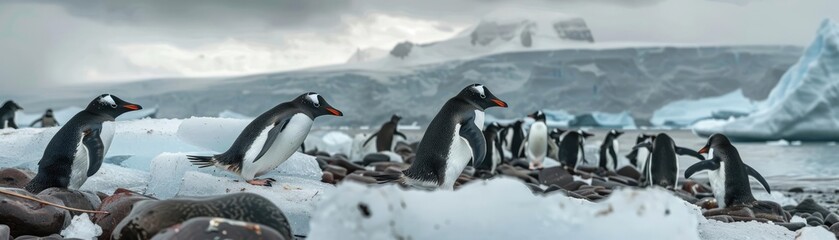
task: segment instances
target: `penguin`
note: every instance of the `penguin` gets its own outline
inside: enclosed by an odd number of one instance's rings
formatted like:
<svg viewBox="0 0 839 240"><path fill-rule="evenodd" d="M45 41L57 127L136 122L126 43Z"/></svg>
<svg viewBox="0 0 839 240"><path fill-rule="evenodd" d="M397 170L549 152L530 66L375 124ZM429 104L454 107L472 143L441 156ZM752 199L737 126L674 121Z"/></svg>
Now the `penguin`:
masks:
<svg viewBox="0 0 839 240"><path fill-rule="evenodd" d="M524 148L524 144L525 138L523 130L523 126L524 120L518 120L512 124L511 129L511 135L510 146L509 150L512 154L512 159L522 158L525 157Z"/></svg>
<svg viewBox="0 0 839 240"><path fill-rule="evenodd" d="M601 169L614 171L618 168L618 163L617 152L619 152L619 145L618 138L624 133L613 129L608 132L600 147L599 156L599 166Z"/></svg>
<svg viewBox="0 0 839 240"><path fill-rule="evenodd" d="M3 104L0 108L0 129L3 129L7 127L17 129L18 127L14 120L16 111L23 110L23 108L18 105L13 101L9 100Z"/></svg>
<svg viewBox="0 0 839 240"><path fill-rule="evenodd" d="M645 186L659 186L667 188L676 188L678 184L679 161L677 155L689 155L704 161L703 156L692 150L677 146L672 138L668 135L664 133L660 133L654 137L653 142L645 142L637 145L632 149L641 148L646 148L651 152L645 166Z"/></svg>
<svg viewBox="0 0 839 240"><path fill-rule="evenodd" d="M646 158L649 156L649 151L645 148L637 148L632 150L629 154L626 155L626 157L634 167L635 165L639 170L643 170L646 162ZM639 134L636 138L635 145L641 144L641 143L649 141L651 142L654 136L655 135L643 134ZM641 161L638 160L641 159Z"/></svg>
<svg viewBox="0 0 839 240"><path fill-rule="evenodd" d="M497 166L501 163L503 156L501 143L498 135L503 126L496 122L493 122L486 127L483 132L484 138L487 146L486 153L481 165L476 166L476 169L484 171L489 172L490 175L494 175Z"/></svg>
<svg viewBox="0 0 839 240"><path fill-rule="evenodd" d="M422 140L420 141L415 158L411 166L399 174L382 174L373 176L380 183L398 181L420 189L439 189L452 190L457 179L471 159L475 159L474 166L480 166L485 158L487 144L482 132L484 125L484 110L491 107L508 107L507 103L497 98L484 86L480 84L473 84L466 87L458 94L446 102L428 126Z"/></svg>
<svg viewBox="0 0 839 240"><path fill-rule="evenodd" d="M28 192L37 193L51 187L57 187L73 189L79 189L87 179L98 171L113 139L115 129L112 122L123 113L143 109L140 105L127 102L111 94L102 94L90 102L86 108L75 115L61 127L49 142L39 163L39 169L37 174L25 188Z"/></svg>
<svg viewBox="0 0 839 240"><path fill-rule="evenodd" d="M45 127L43 128L49 127L60 126L60 124L55 118L53 114L53 110L51 109L47 109L45 114L40 118L36 120L30 124L30 127L34 127L39 121L41 123L41 127Z"/></svg>
<svg viewBox="0 0 839 240"><path fill-rule="evenodd" d="M525 155L529 161L531 169L535 169L542 168L542 163L548 152L548 129L546 123L546 115L540 110L528 116L536 121L530 125L527 137L527 141L525 149Z"/></svg>
<svg viewBox="0 0 839 240"><path fill-rule="evenodd" d="M250 122L240 134L228 150L223 153L211 156L199 156L187 155L188 159L195 165L202 168L213 166L235 173L243 178L249 183L253 185L271 186L272 179L256 179L255 177L262 175L274 169L289 158L301 145L311 129L314 119L320 116L326 115L343 116L342 112L329 105L323 97L316 93L310 92L301 95L291 101L282 103L267 111Z"/></svg>
<svg viewBox="0 0 839 240"><path fill-rule="evenodd" d="M562 129L558 128L555 128L548 133L549 141L549 149L548 156L554 159L558 160L559 147L558 147L561 142L562 136L563 138L566 132L567 134L567 130Z"/></svg>
<svg viewBox="0 0 839 240"><path fill-rule="evenodd" d="M401 116L394 114L391 118L391 120L387 122L382 125L379 131L371 135L365 142L362 146L367 146L368 142L375 138L376 138L376 149L378 152L387 151L392 151L392 148L394 139L394 135L399 135L404 139L408 139L405 135L397 130L398 123L401 119Z"/></svg>
<svg viewBox="0 0 839 240"><path fill-rule="evenodd" d="M769 185L763 177L753 168L745 164L741 159L738 150L732 145L730 141L725 135L717 133L711 136L704 147L697 152L703 154L708 154L708 160L701 161L689 167L685 172L685 178L689 178L698 172L703 171L709 171L708 175L714 195L720 208L724 208L728 206L742 205L751 206L755 205L757 201L752 194L748 176L751 176L758 180L767 192L771 193Z"/></svg>
<svg viewBox="0 0 839 240"><path fill-rule="evenodd" d="M588 162L585 157L585 139L595 135L579 130L574 131L568 131L564 133L558 146L559 147L557 159L560 162L564 165L566 169L573 170L577 168L582 163L586 163Z"/></svg>

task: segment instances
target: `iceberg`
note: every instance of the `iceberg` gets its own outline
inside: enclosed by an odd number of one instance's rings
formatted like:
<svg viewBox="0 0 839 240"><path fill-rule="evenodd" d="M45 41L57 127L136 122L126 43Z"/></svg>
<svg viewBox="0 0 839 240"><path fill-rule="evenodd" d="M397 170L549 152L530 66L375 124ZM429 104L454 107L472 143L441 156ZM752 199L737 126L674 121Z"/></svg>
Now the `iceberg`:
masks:
<svg viewBox="0 0 839 240"><path fill-rule="evenodd" d="M839 95L839 25L832 20L827 19L822 22L816 38L806 50L797 63L790 68L782 77L778 84L772 90L766 100L758 104L756 111L748 116L714 127L694 127L694 132L700 135L709 135L717 132L726 134L734 140L745 141L766 141L783 139L790 140L817 141L832 141L839 140Z"/></svg>
<svg viewBox="0 0 839 240"><path fill-rule="evenodd" d="M743 116L755 110L755 105L751 100L744 96L742 89L738 89L722 96L711 97L693 100L681 100L670 103L655 111L650 121L654 126L686 127L705 119L727 119L733 116Z"/></svg>
<svg viewBox="0 0 839 240"><path fill-rule="evenodd" d="M622 111L624 112L616 113L594 112L575 116L575 119L569 122L569 127L589 127L627 129L636 129L635 121L628 111Z"/></svg>

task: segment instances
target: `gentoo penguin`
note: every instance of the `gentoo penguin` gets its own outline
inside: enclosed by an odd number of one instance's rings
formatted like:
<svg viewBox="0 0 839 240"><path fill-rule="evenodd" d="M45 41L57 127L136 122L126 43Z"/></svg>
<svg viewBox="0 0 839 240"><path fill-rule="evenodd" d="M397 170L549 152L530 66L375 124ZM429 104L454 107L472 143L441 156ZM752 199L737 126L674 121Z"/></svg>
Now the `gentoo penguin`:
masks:
<svg viewBox="0 0 839 240"><path fill-rule="evenodd" d="M54 117L52 109L47 109L45 114L40 118L36 120L30 124L30 127L34 127L38 122L40 122L42 127L46 128L47 127L60 126L59 122Z"/></svg>
<svg viewBox="0 0 839 240"><path fill-rule="evenodd" d="M604 139L599 151L599 168L607 170L616 170L618 166L617 152L619 152L619 146L618 137L625 133L612 129L614 130L609 131Z"/></svg>
<svg viewBox="0 0 839 240"><path fill-rule="evenodd" d="M689 167L685 172L685 178L689 178L698 172L707 170L712 189L719 207L723 208L727 206L742 205L752 206L756 201L752 194L748 176L752 176L760 182L768 193L771 193L770 187L764 178L753 168L743 163L736 148L734 147L726 136L722 134L714 134L708 140L705 146L698 153L708 154L709 160L701 161Z"/></svg>
<svg viewBox="0 0 839 240"><path fill-rule="evenodd" d="M310 92L303 94L291 101L280 104L262 114L249 123L226 152L212 156L187 156L193 164L202 167L215 166L233 172L244 178L249 184L256 185L271 186L272 179L256 179L255 177L266 173L274 169L289 158L301 145L307 136L316 117L326 115L343 116L342 112L329 105L323 97L316 93Z"/></svg>
<svg viewBox="0 0 839 240"><path fill-rule="evenodd" d="M563 129L557 128L555 128L548 133L548 137L550 138L549 143L549 149L548 156L554 159L558 160L559 145L561 142L562 138L568 131Z"/></svg>
<svg viewBox="0 0 839 240"><path fill-rule="evenodd" d="M524 135L523 126L524 120L518 120L512 124L511 129L512 130L511 135L510 148L509 150L512 154L512 159L515 159L525 157L524 146L525 137Z"/></svg>
<svg viewBox="0 0 839 240"><path fill-rule="evenodd" d="M568 169L572 170L577 168L582 163L586 163L588 162L585 157L585 138L592 136L594 135L580 130L568 131L564 133L559 144L557 160L562 163Z"/></svg>
<svg viewBox="0 0 839 240"><path fill-rule="evenodd" d="M0 106L0 129L4 129L4 128L8 127L16 129L18 128L14 120L16 111L24 109L18 105L14 101L8 100L10 101L5 102L1 108Z"/></svg>
<svg viewBox="0 0 839 240"><path fill-rule="evenodd" d="M486 127L483 132L483 135L487 146L486 153L481 165L475 167L478 170L488 171L491 175L495 173L496 167L501 163L503 156L501 144L499 140L499 131L503 128L498 122L493 122Z"/></svg>
<svg viewBox="0 0 839 240"><path fill-rule="evenodd" d="M650 142L645 142L637 145L632 149L639 148L646 148L651 152L646 164L645 175L646 186L659 186L669 188L676 188L677 184L679 168L678 155L691 155L701 160L705 160L703 156L692 150L677 146L672 138L668 135L664 133L660 133L654 137L654 141Z"/></svg>
<svg viewBox="0 0 839 240"><path fill-rule="evenodd" d="M548 152L548 131L546 123L546 116L540 109L527 117L534 118L535 122L531 124L528 133L525 154L530 163L530 169L542 168L542 163Z"/></svg>
<svg viewBox="0 0 839 240"><path fill-rule="evenodd" d="M632 165L636 166L639 170L643 171L647 159L649 155L649 152L647 148L634 148L629 154L625 155ZM637 145L648 141L652 142L654 135L644 134L639 134L636 138L635 145Z"/></svg>
<svg viewBox="0 0 839 240"><path fill-rule="evenodd" d="M382 125L379 131L371 135L365 142L362 146L366 146L375 136L376 140L376 149L378 152L387 151L392 151L394 135L399 135L404 139L408 139L405 135L397 130L398 123L401 119L401 116L394 114L391 118L391 120L387 122Z"/></svg>
<svg viewBox="0 0 839 240"><path fill-rule="evenodd" d="M394 181L400 181L411 186L423 189L453 189L455 182L471 159L476 159L474 166L480 166L484 160L487 146L482 131L484 124L484 110L491 107L507 107L507 103L494 96L487 88L480 84L472 84L463 89L460 93L446 102L428 126L424 135L418 147L415 159L411 166L397 175L382 175L374 176L380 183Z"/></svg>
<svg viewBox="0 0 839 240"><path fill-rule="evenodd" d="M51 187L78 189L83 185L87 178L98 171L113 139L115 129L112 122L117 117L126 112L142 109L141 106L127 102L113 95L107 94L102 94L89 103L87 107L75 115L62 127L58 131L49 142L39 163L39 169L37 174L25 188L30 192L36 193Z"/></svg>

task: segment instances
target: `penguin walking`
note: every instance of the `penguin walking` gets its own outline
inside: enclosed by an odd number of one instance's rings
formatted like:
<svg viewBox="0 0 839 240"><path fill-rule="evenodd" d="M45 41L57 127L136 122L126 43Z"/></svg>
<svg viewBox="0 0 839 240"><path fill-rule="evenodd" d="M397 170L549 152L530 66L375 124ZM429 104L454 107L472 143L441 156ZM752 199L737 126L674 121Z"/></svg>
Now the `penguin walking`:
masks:
<svg viewBox="0 0 839 240"><path fill-rule="evenodd" d="M529 161L531 169L537 169L542 168L542 163L547 155L549 143L548 142L548 131L546 123L546 115L540 110L528 116L536 121L530 125L527 137L527 141L525 149L525 155Z"/></svg>
<svg viewBox="0 0 839 240"><path fill-rule="evenodd" d="M709 171L708 175L714 195L720 208L724 208L728 206L743 205L752 206L758 202L752 194L749 179L750 175L759 181L767 192L771 193L770 187L764 178L753 168L743 163L737 150L726 136L722 134L714 134L708 140L706 144L698 153L704 154L708 154L708 160L701 161L689 167L685 172L685 178L688 178L701 171Z"/></svg>
<svg viewBox="0 0 839 240"><path fill-rule="evenodd" d="M466 87L457 95L446 102L428 126L422 140L420 142L415 159L411 166L400 174L392 175L381 175L373 176L381 183L395 181L400 181L411 186L423 189L453 189L455 182L471 159L475 159L474 166L480 166L485 158L487 147L485 137L482 133L484 125L484 110L491 107L507 107L507 103L494 96L487 88L480 84L473 84Z"/></svg>
<svg viewBox="0 0 839 240"><path fill-rule="evenodd" d="M604 139L599 151L599 167L604 170L608 170L613 171L617 169L618 165L618 158L617 152L619 152L619 145L618 138L624 133L613 129L614 130L609 131Z"/></svg>
<svg viewBox="0 0 839 240"><path fill-rule="evenodd" d="M362 147L367 146L368 142L375 138L376 138L376 148L377 152L387 151L391 151L394 143L394 135L399 135L404 139L408 139L405 135L397 130L398 123L401 119L401 116L394 114L391 118L391 120L387 122L382 125L379 131L371 135L365 142Z"/></svg>
<svg viewBox="0 0 839 240"><path fill-rule="evenodd" d="M484 172L488 172L490 176L494 175L496 168L501 162L503 157L502 148L499 135L500 130L503 128L499 123L495 122L489 124L483 132L484 138L487 146L486 153L485 157L481 164L476 166L476 170Z"/></svg>
<svg viewBox="0 0 839 240"><path fill-rule="evenodd" d="M58 131L49 142L39 163L39 169L37 174L25 188L28 192L37 193L47 188L56 187L78 189L84 184L88 177L96 173L99 169L112 141L115 132L113 121L123 113L143 109L140 105L127 102L111 94L102 94L90 102L86 108L75 115L62 127Z"/></svg>
<svg viewBox="0 0 839 240"><path fill-rule="evenodd" d="M323 97L316 93L311 92L303 94L291 101L282 103L262 114L249 123L226 152L212 156L187 156L193 164L202 167L215 166L237 174L253 185L271 186L272 179L258 179L254 178L274 169L287 160L301 145L307 136L316 117L326 115L343 116L342 112L329 105Z"/></svg>
<svg viewBox="0 0 839 240"><path fill-rule="evenodd" d="M53 114L53 110L51 109L47 109L45 114L40 118L35 120L35 121L30 124L30 127L34 127L37 123L41 122L41 127L45 128L48 127L60 126L60 124L55 118Z"/></svg>
<svg viewBox="0 0 839 240"><path fill-rule="evenodd" d="M557 160L562 163L566 169L575 170L580 164L588 162L585 157L585 139L595 135L579 130L571 131L564 132L558 147L559 148L558 153Z"/></svg>
<svg viewBox="0 0 839 240"><path fill-rule="evenodd" d="M18 105L13 101L9 100L3 104L0 108L0 129L3 129L7 127L17 129L18 127L14 120L16 111L23 110L23 108Z"/></svg>
<svg viewBox="0 0 839 240"><path fill-rule="evenodd" d="M692 150L677 146L672 138L668 135L664 133L660 133L654 137L653 142L645 142L637 145L632 149L639 148L646 148L650 151L650 155L647 160L645 172L645 186L660 186L668 188L673 188L677 187L678 181L679 164L677 155L689 155L704 161L703 156Z"/></svg>
<svg viewBox="0 0 839 240"><path fill-rule="evenodd" d="M518 120L512 124L511 128L512 132L511 133L510 148L509 150L512 154L512 159L516 159L525 157L525 150L524 145L525 138L523 129L523 125L524 121L522 120Z"/></svg>

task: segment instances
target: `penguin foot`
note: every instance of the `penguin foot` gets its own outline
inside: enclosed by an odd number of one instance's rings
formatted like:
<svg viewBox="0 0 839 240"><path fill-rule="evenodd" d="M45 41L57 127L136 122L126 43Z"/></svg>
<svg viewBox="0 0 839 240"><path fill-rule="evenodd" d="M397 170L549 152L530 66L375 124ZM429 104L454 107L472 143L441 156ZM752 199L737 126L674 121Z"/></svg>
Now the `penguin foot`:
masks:
<svg viewBox="0 0 839 240"><path fill-rule="evenodd" d="M276 182L276 180L272 178L268 178L264 179L257 179L247 180L247 184L248 183L252 185L263 186L272 186L272 182Z"/></svg>

